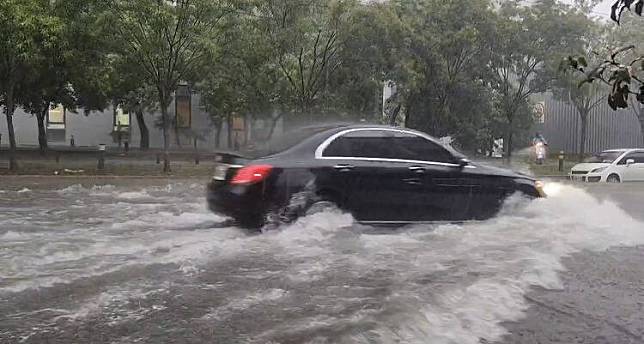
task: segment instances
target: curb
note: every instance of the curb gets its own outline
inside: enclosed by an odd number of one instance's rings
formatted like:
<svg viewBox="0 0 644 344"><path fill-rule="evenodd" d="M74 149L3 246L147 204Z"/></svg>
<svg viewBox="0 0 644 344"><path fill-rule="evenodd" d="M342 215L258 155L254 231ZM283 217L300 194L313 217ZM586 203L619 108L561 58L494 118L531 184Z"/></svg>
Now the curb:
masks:
<svg viewBox="0 0 644 344"><path fill-rule="evenodd" d="M140 179L187 179L208 178L212 178L209 176L179 176L175 175L159 176L156 175L152 176L129 176L107 175L0 175L0 179L5 178L13 178L17 179L22 178L51 178L74 179Z"/></svg>

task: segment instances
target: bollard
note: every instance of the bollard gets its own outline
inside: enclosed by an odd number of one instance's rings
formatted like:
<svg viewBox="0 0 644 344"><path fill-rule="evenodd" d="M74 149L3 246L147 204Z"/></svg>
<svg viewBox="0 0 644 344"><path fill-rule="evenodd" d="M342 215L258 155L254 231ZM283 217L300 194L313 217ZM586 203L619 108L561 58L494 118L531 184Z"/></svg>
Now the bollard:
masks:
<svg viewBox="0 0 644 344"><path fill-rule="evenodd" d="M564 151L560 151L559 153L558 160L558 168L559 172L563 172L564 170L564 164L565 158Z"/></svg>
<svg viewBox="0 0 644 344"><path fill-rule="evenodd" d="M105 152L106 148L105 144L99 144L99 155L97 169L100 170L104 170L105 166Z"/></svg>
<svg viewBox="0 0 644 344"><path fill-rule="evenodd" d="M199 165L200 163L199 159L199 155L197 143L197 138L194 138L194 142L195 156L195 165Z"/></svg>

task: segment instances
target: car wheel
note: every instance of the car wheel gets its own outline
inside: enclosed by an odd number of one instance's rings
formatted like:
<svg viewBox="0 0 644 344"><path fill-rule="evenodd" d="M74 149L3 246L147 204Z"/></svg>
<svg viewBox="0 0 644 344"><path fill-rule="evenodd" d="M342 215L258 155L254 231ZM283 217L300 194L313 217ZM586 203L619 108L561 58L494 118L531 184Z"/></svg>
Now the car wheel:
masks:
<svg viewBox="0 0 644 344"><path fill-rule="evenodd" d="M258 215L247 215L247 216L236 218L235 221L239 227L246 229L255 230L260 229L265 223L265 221L262 216Z"/></svg>
<svg viewBox="0 0 644 344"><path fill-rule="evenodd" d="M620 177L619 176L615 174L612 174L608 176L606 181L608 182L606 183L621 183Z"/></svg>
<svg viewBox="0 0 644 344"><path fill-rule="evenodd" d="M321 200L323 201L318 201L310 205L306 211L305 214L307 216L322 212L331 211L338 208L337 207L333 202L329 201Z"/></svg>

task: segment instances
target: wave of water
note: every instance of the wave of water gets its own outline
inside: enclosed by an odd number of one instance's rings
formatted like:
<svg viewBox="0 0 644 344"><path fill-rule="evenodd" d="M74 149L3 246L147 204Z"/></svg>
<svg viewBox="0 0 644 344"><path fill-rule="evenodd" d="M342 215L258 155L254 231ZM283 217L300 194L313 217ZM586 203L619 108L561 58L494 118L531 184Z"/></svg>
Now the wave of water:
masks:
<svg viewBox="0 0 644 344"><path fill-rule="evenodd" d="M71 303L56 300L32 307L36 310L58 309L42 319L43 323L64 321L74 323L100 319L111 327L135 321L142 327L163 326L171 332L178 324L196 329L228 327L203 339L213 341L344 343L480 343L481 338L490 341L499 340L505 332L502 322L520 319L528 306L523 296L533 287L562 288L559 273L565 269L561 262L564 257L583 250L601 251L614 246L644 245L644 226L613 203L600 201L584 191L566 185L551 185L552 197L529 202L519 198L509 200L501 215L489 221L456 225L416 226L388 231L354 224L351 216L337 212L317 213L277 231L255 236L234 228L211 228L225 218L207 212L199 184L138 188L73 186L39 196L77 202L78 209L70 209L63 203L56 206L41 200L31 206L47 211L39 213L39 220L56 224L49 227L18 223L18 215L0 218L0 299L63 286L78 294L88 279L113 277L119 280L86 296L85 291ZM180 295L188 310L177 311L173 294ZM135 338L128 334L111 341L135 340L151 341L150 337Z"/></svg>

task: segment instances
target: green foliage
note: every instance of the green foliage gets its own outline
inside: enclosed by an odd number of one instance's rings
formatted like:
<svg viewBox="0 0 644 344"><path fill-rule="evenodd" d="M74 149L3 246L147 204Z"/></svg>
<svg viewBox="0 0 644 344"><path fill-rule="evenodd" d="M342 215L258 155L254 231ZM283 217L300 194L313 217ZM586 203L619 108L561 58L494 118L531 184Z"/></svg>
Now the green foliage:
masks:
<svg viewBox="0 0 644 344"><path fill-rule="evenodd" d="M610 93L608 96L608 105L614 110L629 107L629 97L633 96L640 103L644 104L644 79L641 75L644 70L644 57L638 57L627 62L622 62L621 56L636 47L632 45L612 50L608 56L589 71L584 70L587 66L579 62L584 57L569 57L562 62L562 69L569 67L584 75L583 79L577 84L579 88L589 87L588 85L596 81L610 86Z"/></svg>
<svg viewBox="0 0 644 344"><path fill-rule="evenodd" d="M641 17L644 7L644 0L616 0L611 8L611 19L619 23L622 17L623 12L627 10L632 11Z"/></svg>
<svg viewBox="0 0 644 344"><path fill-rule="evenodd" d="M494 139L504 136L509 143L533 124L530 98L537 93L552 89L578 93L569 86L580 81L557 73L557 65L566 56L588 51L586 42L597 37L588 13L597 0L576 0L572 7L553 0L537 0L529 7L516 0L504 1L500 7L490 0L472 0L465 6L458 1L422 0L363 1L355 0L176 0L68 0L51 2L47 0L5 0L0 5L1 102L6 100L10 84L21 105L36 113L46 103L62 103L89 111L117 104L135 110L160 108L167 149L168 107L179 82L187 82L201 94L201 102L218 129L235 114L273 120L286 116L324 120L331 117L383 121L382 89L385 82L394 81L398 92L392 102L400 117L386 121L404 123L437 136L451 135L464 150L487 150ZM589 79L603 79L616 85L611 102L617 107L629 99L617 95L637 93L640 100L644 98L638 88L632 88L640 76L630 73L641 64L618 67L617 62L586 71L595 61L589 57L566 59L566 64L585 72ZM636 1L621 1L637 11Z"/></svg>

